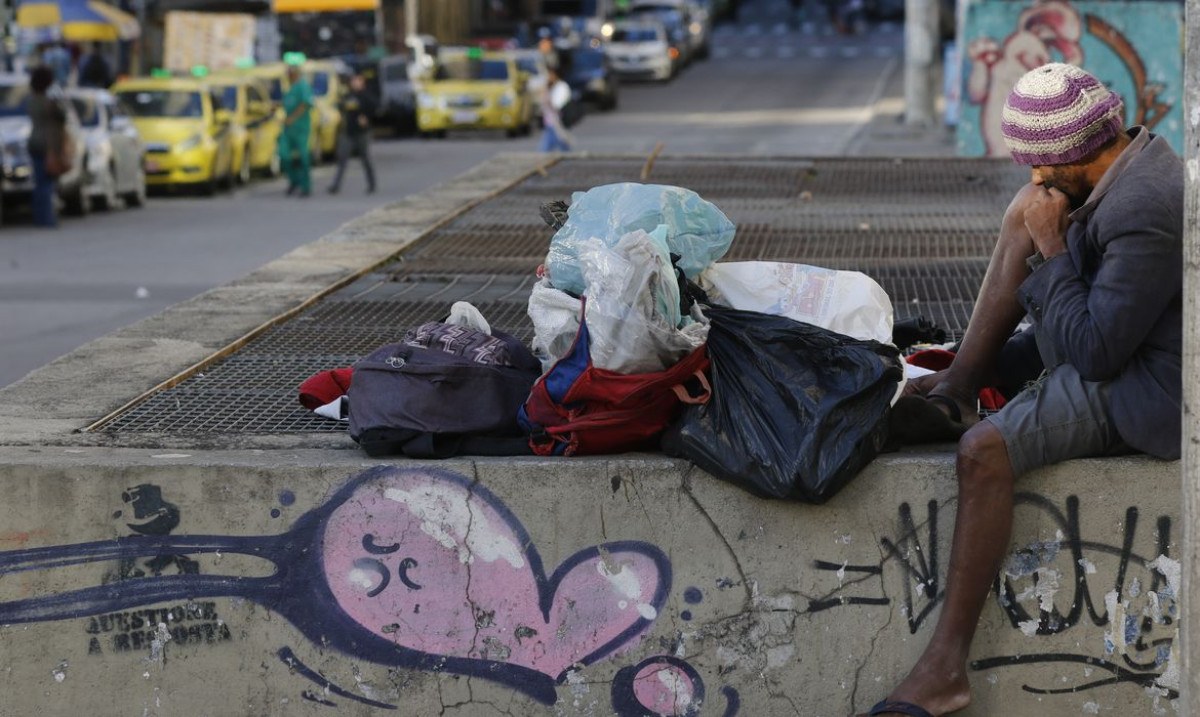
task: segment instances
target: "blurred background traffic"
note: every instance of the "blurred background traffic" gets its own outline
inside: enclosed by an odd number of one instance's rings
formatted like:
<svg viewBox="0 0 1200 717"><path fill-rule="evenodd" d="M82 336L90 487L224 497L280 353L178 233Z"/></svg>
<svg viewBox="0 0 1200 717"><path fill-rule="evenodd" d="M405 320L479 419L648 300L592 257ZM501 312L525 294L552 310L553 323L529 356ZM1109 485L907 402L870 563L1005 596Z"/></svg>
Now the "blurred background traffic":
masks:
<svg viewBox="0 0 1200 717"><path fill-rule="evenodd" d="M714 26L737 19L742 7L734 0L506 0L390 3L377 0L276 0L273 4L243 0L191 3L145 0L109 4L95 0L18 0L5 42L0 89L0 134L3 140L3 220L20 223L34 184L27 144L30 67L49 66L70 102L66 128L73 156L70 170L58 178L57 192L63 213L80 217L96 210L143 206L149 189L206 196L282 172L278 143L286 117L281 103L289 89L288 64L298 65L316 100L311 107L309 151L315 165L334 161L344 120L338 107L354 74L362 77L374 131L379 137L445 139L451 132L488 131L512 138L529 137L541 129L540 97L552 69L570 86L571 99L562 116L573 126L587 112L610 112L620 108L623 83L669 83L692 64L712 58ZM773 7L776 37L816 21L843 34L862 32L867 22L901 17L901 0L831 0L828 4L785 2Z"/></svg>

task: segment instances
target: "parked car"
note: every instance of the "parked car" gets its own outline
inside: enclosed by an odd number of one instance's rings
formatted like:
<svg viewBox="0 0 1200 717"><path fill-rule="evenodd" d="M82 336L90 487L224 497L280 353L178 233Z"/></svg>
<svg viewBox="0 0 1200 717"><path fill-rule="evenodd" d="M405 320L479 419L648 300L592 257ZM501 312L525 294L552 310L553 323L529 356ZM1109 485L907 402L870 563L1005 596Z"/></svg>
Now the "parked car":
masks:
<svg viewBox="0 0 1200 717"><path fill-rule="evenodd" d="M453 129L504 129L510 137L527 134L532 130L535 102L527 90L528 75L520 71L512 54L481 52L475 49L458 51L442 49L431 78L421 80L418 90L418 131L425 136L444 137L447 131Z"/></svg>
<svg viewBox="0 0 1200 717"><path fill-rule="evenodd" d="M281 162L277 149L278 139L283 129L283 112L270 101L267 87L259 79L239 74L218 74L207 78L222 103L217 115L220 120L227 112L234 147L233 166L237 169L236 178L241 183L247 183L255 171L272 177L278 176L281 170Z"/></svg>
<svg viewBox="0 0 1200 717"><path fill-rule="evenodd" d="M406 134L416 127L416 94L410 66L410 53L401 53L380 59L378 72L380 93L378 121L392 127L399 134Z"/></svg>
<svg viewBox="0 0 1200 717"><path fill-rule="evenodd" d="M145 144L144 172L149 186L194 186L207 195L213 193L218 185L226 187L232 185L234 172L233 156L234 152L230 118L219 115L220 102L209 85L193 78L139 78L120 81L113 86L112 92L129 110Z"/></svg>
<svg viewBox="0 0 1200 717"><path fill-rule="evenodd" d="M618 100L618 80L609 60L604 51L590 48L581 48L571 53L565 80L571 87L573 96L581 100L595 103L601 110L608 111L616 108Z"/></svg>
<svg viewBox="0 0 1200 717"><path fill-rule="evenodd" d="M77 88L66 91L80 121L87 148L85 191L94 209L113 209L119 197L127 207L140 207L145 203L146 185L143 162L143 144L139 133L127 111L109 92L103 90Z"/></svg>
<svg viewBox="0 0 1200 717"><path fill-rule="evenodd" d="M689 28L690 23L687 5L682 2L663 2L655 0L644 0L641 4L637 4L630 8L628 16L632 19L654 19L662 22L666 30L668 44L673 51L673 59L677 69L687 66L693 60L698 49L697 41L693 36Z"/></svg>
<svg viewBox="0 0 1200 717"><path fill-rule="evenodd" d="M28 111L29 94L29 76L18 74L0 74L0 146L2 150L3 175L0 181L0 197L6 203L28 203L33 187L32 167L27 148L31 127ZM73 155L70 170L58 178L58 192L65 205L66 214L85 215L90 209L86 186L87 144L77 115L70 103L63 98L67 116L66 131L71 140Z"/></svg>
<svg viewBox="0 0 1200 717"><path fill-rule="evenodd" d="M346 64L336 60L310 60L304 64L304 71L313 89L315 108L313 123L316 128L318 142L313 160L318 162L333 158L336 154L338 136L342 119L338 104L344 91L342 78L350 74L350 69Z"/></svg>
<svg viewBox="0 0 1200 717"><path fill-rule="evenodd" d="M636 21L620 21L608 24L601 31L606 40L604 50L614 71L620 76L633 79L651 79L663 81L673 78L677 68L678 53L669 43L665 26L660 20L643 19Z"/></svg>

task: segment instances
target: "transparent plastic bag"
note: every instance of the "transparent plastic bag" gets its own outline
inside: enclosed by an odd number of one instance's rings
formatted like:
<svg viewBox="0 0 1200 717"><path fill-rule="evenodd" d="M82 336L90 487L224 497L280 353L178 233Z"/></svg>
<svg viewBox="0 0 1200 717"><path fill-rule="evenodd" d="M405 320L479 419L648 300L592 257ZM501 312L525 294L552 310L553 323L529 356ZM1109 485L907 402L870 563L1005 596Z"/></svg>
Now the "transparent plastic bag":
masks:
<svg viewBox="0 0 1200 717"><path fill-rule="evenodd" d="M573 195L566 222L552 240L546 263L548 274L554 287L574 295L582 295L586 287L579 261L580 249L584 242L595 238L612 248L626 235L636 230L651 232L661 225L665 226L668 253L680 256L677 266L691 279L727 253L734 236L735 226L717 207L690 190L672 186L631 183L619 183L601 186Z"/></svg>
<svg viewBox="0 0 1200 717"><path fill-rule="evenodd" d="M590 239L579 244L579 260L586 286L587 318L591 340L591 357L594 366L625 374L657 372L669 368L704 343L707 333L707 322L698 322L691 316L681 317L679 287L666 242L667 226L658 226L653 233L637 230L629 233L611 247L600 239Z"/></svg>
<svg viewBox="0 0 1200 717"><path fill-rule="evenodd" d="M665 244L664 229L648 234L644 231L632 232L611 248L599 240L591 240L582 247L581 257L587 278L585 289L593 366L623 373L648 373L669 368L703 343L707 335L707 320L695 309L687 317L680 313L679 289ZM534 326L533 353L541 361L544 372L569 351L579 329L582 301L552 286L544 279L534 285L529 301L528 312Z"/></svg>

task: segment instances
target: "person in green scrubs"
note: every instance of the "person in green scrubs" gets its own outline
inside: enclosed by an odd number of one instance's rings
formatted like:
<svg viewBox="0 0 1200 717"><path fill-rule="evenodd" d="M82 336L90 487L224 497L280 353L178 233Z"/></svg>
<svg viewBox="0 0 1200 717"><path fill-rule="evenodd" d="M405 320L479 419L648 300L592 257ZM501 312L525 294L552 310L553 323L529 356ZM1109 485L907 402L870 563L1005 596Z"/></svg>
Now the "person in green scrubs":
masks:
<svg viewBox="0 0 1200 717"><path fill-rule="evenodd" d="M289 64L288 73L290 88L282 100L285 113L284 129L279 138L278 150L289 181L288 196L298 193L302 197L308 197L311 193L310 155L309 146L311 131L311 120L310 111L313 106L313 92L310 84L302 75L300 68L297 64Z"/></svg>

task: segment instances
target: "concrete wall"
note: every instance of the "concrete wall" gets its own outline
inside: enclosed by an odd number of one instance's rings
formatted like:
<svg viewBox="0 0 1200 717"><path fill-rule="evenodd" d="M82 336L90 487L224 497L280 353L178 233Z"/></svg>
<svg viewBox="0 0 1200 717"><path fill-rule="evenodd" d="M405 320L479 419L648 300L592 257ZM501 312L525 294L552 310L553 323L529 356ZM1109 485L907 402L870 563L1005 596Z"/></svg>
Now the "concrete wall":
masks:
<svg viewBox="0 0 1200 717"><path fill-rule="evenodd" d="M1027 71L1048 62L1065 62L1082 66L1121 95L1125 103L1127 125L1143 124L1166 138L1179 153L1183 146L1183 59L1182 36L1183 9L1181 3L1146 1L1131 2L1050 0L1038 3L985 0L967 5L962 57L961 117L957 131L958 152L962 156L1009 156L1000 129L1002 107L1015 82Z"/></svg>
<svg viewBox="0 0 1200 717"><path fill-rule="evenodd" d="M92 448L13 451L0 471L0 714L14 715L157 715L447 714L452 715L846 715L881 698L914 660L932 628L942 590L954 513L952 463L948 455L902 454L881 458L830 504L818 507L763 501L675 461L649 456L599 460L546 460L371 464L352 451L184 453ZM966 715L1170 714L1178 678L1172 644L1177 634L1178 466L1139 458L1073 462L1024 480L1006 578L986 608L970 671L976 702Z"/></svg>

